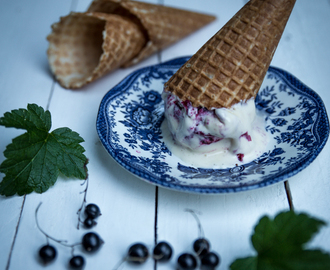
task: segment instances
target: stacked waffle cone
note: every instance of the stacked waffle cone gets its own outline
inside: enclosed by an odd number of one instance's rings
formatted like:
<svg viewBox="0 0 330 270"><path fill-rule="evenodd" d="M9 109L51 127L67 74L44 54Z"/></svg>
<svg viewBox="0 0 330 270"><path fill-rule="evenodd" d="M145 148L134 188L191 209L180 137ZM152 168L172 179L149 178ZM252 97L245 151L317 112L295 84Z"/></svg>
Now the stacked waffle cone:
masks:
<svg viewBox="0 0 330 270"><path fill-rule="evenodd" d="M225 107L229 108L235 104L248 99L255 98L263 81L287 22L295 3L295 0L251 0L240 10L209 40L202 46L200 50L177 71L165 85L164 90L173 93L182 101L189 100L194 107L204 107L208 109Z"/></svg>
<svg viewBox="0 0 330 270"><path fill-rule="evenodd" d="M127 67L138 63L151 55L183 38L214 20L214 16L162 6L127 0L94 0L85 13L73 13L61 18L59 22L52 25L52 32L47 38L49 42L49 47L47 53L51 70L62 87L73 89L79 88L120 67Z"/></svg>

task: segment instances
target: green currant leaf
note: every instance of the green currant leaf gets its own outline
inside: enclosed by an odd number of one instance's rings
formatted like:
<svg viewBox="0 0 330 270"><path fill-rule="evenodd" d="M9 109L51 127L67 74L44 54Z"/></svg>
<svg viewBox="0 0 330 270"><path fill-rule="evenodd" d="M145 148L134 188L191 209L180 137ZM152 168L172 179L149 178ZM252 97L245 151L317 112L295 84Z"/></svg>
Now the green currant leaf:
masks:
<svg viewBox="0 0 330 270"><path fill-rule="evenodd" d="M55 130L50 134L48 142L49 144L49 151L57 155L57 165L60 172L64 175L68 177L73 177L81 179L86 179L87 175L86 167L85 166L87 162L87 158L82 154L85 150L80 144L80 143L85 141L77 133L68 128L60 128Z"/></svg>
<svg viewBox="0 0 330 270"><path fill-rule="evenodd" d="M230 269L233 270L254 270L258 269L257 266L258 260L257 262L257 257L249 257L245 258L241 258L236 260L231 264Z"/></svg>
<svg viewBox="0 0 330 270"><path fill-rule="evenodd" d="M266 216L262 218L259 223L255 228L255 232L252 238L252 243L259 255L265 254L272 254L276 255L293 253L302 249L302 245L308 242L324 223L325 222L310 217L305 214L300 214L298 215L292 211L282 212L275 217L273 221Z"/></svg>
<svg viewBox="0 0 330 270"><path fill-rule="evenodd" d="M262 217L259 221L251 238L253 246L257 252L257 256L240 259L238 259L231 264L230 269L235 270L243 270L247 269L258 270L303 270L312 269L323 270L330 269L330 254L324 252L319 250L311 250L305 249L306 245L325 223L325 222L302 213L298 214L292 211L287 211L278 214L272 221L268 216Z"/></svg>
<svg viewBox="0 0 330 270"><path fill-rule="evenodd" d="M28 131L35 131L37 132L41 130L44 131L49 131L51 127L51 116L49 111L44 111L44 109L35 104L28 104L27 109L23 109L13 110L10 112L6 112L3 117L0 118L0 125L7 127L13 127L19 129L24 129Z"/></svg>
<svg viewBox="0 0 330 270"><path fill-rule="evenodd" d="M329 254L326 253L320 250L304 250L296 254L292 254L287 260L286 259L283 265L284 267L281 269L290 269L309 270L313 269L314 270L326 270L330 269L330 263Z"/></svg>
<svg viewBox="0 0 330 270"><path fill-rule="evenodd" d="M79 144L84 141L76 132L68 128L59 128L50 133L49 132L51 125L51 117L49 111L45 111L40 107L34 104L29 104L27 110L23 109L15 110L10 113L5 113L4 117L0 118L0 125L19 128L28 130L27 132L13 139L4 152L5 159L0 166L0 171L6 175L0 183L0 195L11 196L15 194L21 195L28 194L34 191L38 193L42 193L49 189L56 181L60 173L67 177L71 177L81 179L87 179L87 159L83 153L86 150Z"/></svg>

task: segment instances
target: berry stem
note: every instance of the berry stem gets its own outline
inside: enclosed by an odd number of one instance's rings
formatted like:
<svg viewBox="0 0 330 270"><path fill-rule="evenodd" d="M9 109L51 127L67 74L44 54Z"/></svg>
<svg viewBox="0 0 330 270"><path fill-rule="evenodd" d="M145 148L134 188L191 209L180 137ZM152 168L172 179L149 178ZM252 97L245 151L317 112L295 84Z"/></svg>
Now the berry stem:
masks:
<svg viewBox="0 0 330 270"><path fill-rule="evenodd" d="M197 237L202 238L204 238L204 232L200 221L195 211L191 209L186 209L183 211L191 213L192 215L195 219L197 223L198 227L198 234L199 236ZM199 214L201 214L200 212Z"/></svg>
<svg viewBox="0 0 330 270"><path fill-rule="evenodd" d="M111 270L117 270L121 268L124 263L124 262L128 261L128 256L127 256L123 258L115 265L115 267Z"/></svg>
<svg viewBox="0 0 330 270"><path fill-rule="evenodd" d="M79 230L81 222L82 224L83 222L81 218L81 213L83 208L87 201L86 199L87 197L88 185L89 183L88 176L83 183L80 185L86 185L85 189L79 194L84 193L83 201L81 206L78 210L77 213L78 217L78 221L77 228Z"/></svg>
<svg viewBox="0 0 330 270"><path fill-rule="evenodd" d="M59 240L54 238L45 232L40 226L38 220L38 212L40 207L42 203L43 202L40 202L35 211L35 219L37 227L46 237L47 241L47 244L49 244L49 239L50 239L62 245L67 247L71 247L72 249L76 246L81 245L81 243L78 243L69 245L66 240Z"/></svg>

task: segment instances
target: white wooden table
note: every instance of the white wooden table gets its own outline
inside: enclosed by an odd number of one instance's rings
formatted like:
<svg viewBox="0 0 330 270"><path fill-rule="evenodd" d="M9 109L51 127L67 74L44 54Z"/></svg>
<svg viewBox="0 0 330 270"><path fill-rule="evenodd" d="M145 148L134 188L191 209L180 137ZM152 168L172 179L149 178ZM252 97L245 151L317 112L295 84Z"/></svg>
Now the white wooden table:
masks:
<svg viewBox="0 0 330 270"><path fill-rule="evenodd" d="M219 269L227 269L235 259L253 254L250 238L254 227L260 217L266 214L273 216L280 211L290 209L284 182L263 188L239 193L216 195L195 195L158 188L140 180L123 169L109 156L99 141L95 126L99 104L104 94L134 70L181 56L192 55L247 1L242 0L187 0L182 1L168 0L147 0L151 2L217 15L216 21L160 53L131 68L116 71L78 91L65 90L57 84L49 70L46 52L48 44L45 37L50 33L50 26L71 11L85 11L91 0L0 0L0 116L13 109L26 108L27 103L35 103L50 110L52 114L52 129L66 126L78 132L85 140L84 145L89 162L89 186L87 201L98 204L103 212L94 230L104 239L105 243L97 253L85 256L87 263L85 269L112 269L125 254L130 244L141 241L151 248L155 242L162 240L170 242L174 249L174 255L170 263L154 265L153 260L148 260L143 266L135 267L125 263L124 269L174 269L178 255L183 252L191 251L191 246L198 234L196 222L184 209L189 208L201 212L200 218L206 237L210 240L213 250L220 254L222 260ZM46 242L45 238L37 228L34 215L38 203L43 202L39 212L40 226L52 236L73 243L79 241L86 229L77 230L77 211L83 199L81 181L60 178L55 185L43 194L30 194L26 196L0 197L0 269L43 269L37 258L38 249ZM288 71L318 93L325 103L326 108L330 108L329 74L330 70L330 0L297 0L296 4L271 65ZM313 163L288 181L295 210L299 212L303 211L330 223L330 176L329 163L330 147L328 143ZM0 162L4 161L3 150L22 131L0 127ZM71 250L55 243L59 257L46 269L66 269ZM313 240L312 245L330 251L330 227L326 226Z"/></svg>

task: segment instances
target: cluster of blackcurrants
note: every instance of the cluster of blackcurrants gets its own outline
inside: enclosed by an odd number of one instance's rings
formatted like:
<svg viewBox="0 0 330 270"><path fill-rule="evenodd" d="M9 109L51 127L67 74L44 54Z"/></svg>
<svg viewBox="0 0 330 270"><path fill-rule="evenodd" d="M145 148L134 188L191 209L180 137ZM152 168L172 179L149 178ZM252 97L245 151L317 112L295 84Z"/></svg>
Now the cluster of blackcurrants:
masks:
<svg viewBox="0 0 330 270"><path fill-rule="evenodd" d="M85 265L85 260L83 256L79 255L74 255L74 247L81 245L84 251L88 253L92 253L98 250L104 242L95 232L89 232L84 235L80 243L70 245L66 243L66 241L55 239L43 231L39 225L37 215L41 202L37 208L35 214L36 223L39 230L46 236L47 244L43 246L39 249L39 256L42 263L47 264L55 260L57 253L56 248L52 245L49 244L49 239L72 249L72 255L69 264L70 269L83 269ZM190 212L196 220L199 228L199 237L194 241L193 246L194 253L182 253L177 260L177 270L194 270L198 268L202 270L215 270L220 263L220 257L214 252L210 251L210 244L208 240L203 237L202 227L196 213L192 210L186 208L186 212ZM125 261L136 264L143 264L150 257L148 248L142 243L135 243L129 247L127 254L116 269ZM84 212L86 216L83 222L80 220L80 214L86 202L86 187L84 200L82 205L78 212L78 230L80 223L83 223L86 228L92 228L98 223L94 220L102 214L99 208L96 204L89 204L85 207ZM169 242L161 241L154 247L152 257L157 262L167 263L171 259L173 250Z"/></svg>
<svg viewBox="0 0 330 270"><path fill-rule="evenodd" d="M118 269L121 264L126 261L130 263L137 264L142 264L148 260L149 256L149 251L146 245L142 243L136 243L132 245L131 245L128 250L127 255L120 263L115 269ZM155 261L160 262L167 262L171 259L172 255L172 247L166 242L159 242L154 248L152 257Z"/></svg>
<svg viewBox="0 0 330 270"><path fill-rule="evenodd" d="M189 212L195 219L197 223L199 230L199 237L194 241L193 245L193 249L196 254L188 253L184 253L179 256L177 262L177 270L193 270L198 268L202 270L214 270L220 263L220 257L214 252L210 251L210 243L204 236L202 226L198 217L195 211L190 209L185 209L185 212Z"/></svg>
<svg viewBox="0 0 330 270"><path fill-rule="evenodd" d="M203 230L199 219L195 211L190 209L186 209L185 211L191 213L195 219L198 225L199 231L199 237L194 241L193 246L194 253L183 253L178 257L176 270L193 270L197 269L206 270L215 270L220 263L220 257L214 252L210 251L210 243L204 236ZM142 243L136 243L129 247L128 252L126 256L121 263L125 261L137 264L141 264L145 262L149 257L149 252L146 246ZM158 243L154 248L152 257L155 261L160 262L167 262L171 259L173 251L169 243L163 241ZM117 269L118 267L114 268Z"/></svg>
<svg viewBox="0 0 330 270"><path fill-rule="evenodd" d="M179 256L177 260L177 270L194 270L198 268L202 270L213 270L220 264L220 259L218 255L214 252L210 251L210 244L208 240L204 238L199 238L194 242L193 247L195 254L189 253L184 253ZM143 264L149 257L149 252L147 247L142 243L136 243L129 247L127 255L123 261L125 261L136 264ZM167 262L171 259L173 251L171 245L164 241L158 243L154 248L152 257L155 261L160 262Z"/></svg>
<svg viewBox="0 0 330 270"><path fill-rule="evenodd" d="M92 253L97 251L101 247L104 242L97 233L93 232L89 232L84 234L80 243L68 245L65 241L56 239L50 236L41 229L38 223L37 214L39 208L41 204L40 203L36 210L36 220L37 226L41 232L45 235L47 240L47 244L43 246L39 249L39 258L43 264L47 264L55 260L57 253L56 249L53 245L49 244L49 239L50 239L64 246L72 248L72 256L69 261L69 265L70 269L83 269L85 265L85 260L83 256L79 255L74 255L74 247L81 245L84 251L88 253ZM99 207L95 204L88 204L85 208L84 213L86 214L86 218L83 223L86 228L90 228L96 225L95 219L102 214L101 213Z"/></svg>
<svg viewBox="0 0 330 270"><path fill-rule="evenodd" d="M210 245L209 241L205 238L198 238L193 244L193 250L195 251L196 255L189 253L185 253L181 254L178 258L177 265L178 265L177 270L193 270L198 268L202 270L214 270L220 263L220 257L214 252L210 251Z"/></svg>

